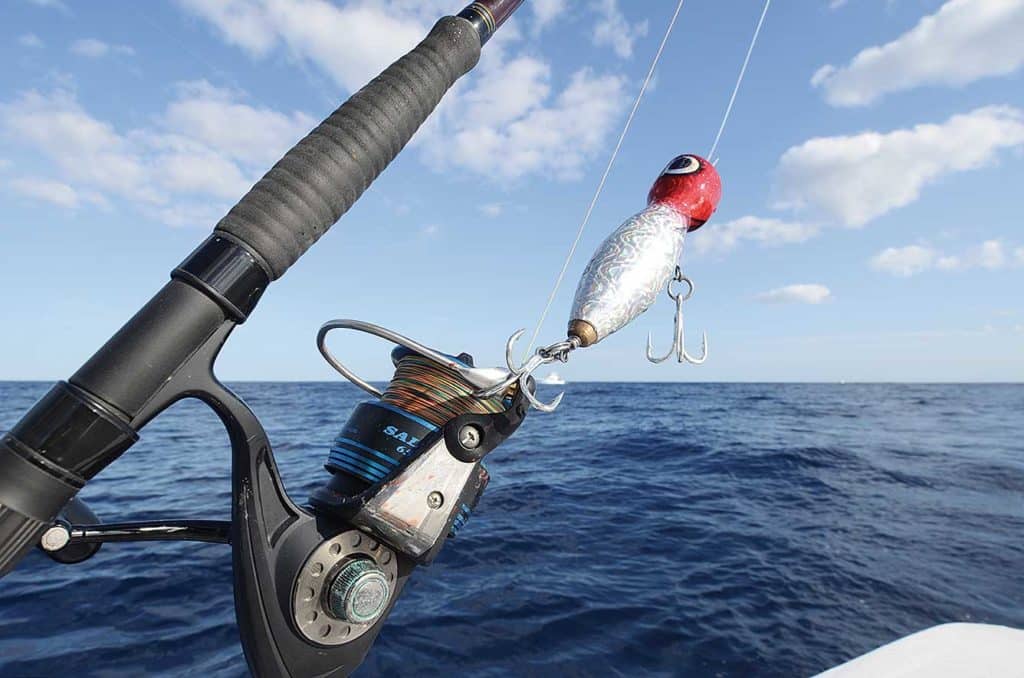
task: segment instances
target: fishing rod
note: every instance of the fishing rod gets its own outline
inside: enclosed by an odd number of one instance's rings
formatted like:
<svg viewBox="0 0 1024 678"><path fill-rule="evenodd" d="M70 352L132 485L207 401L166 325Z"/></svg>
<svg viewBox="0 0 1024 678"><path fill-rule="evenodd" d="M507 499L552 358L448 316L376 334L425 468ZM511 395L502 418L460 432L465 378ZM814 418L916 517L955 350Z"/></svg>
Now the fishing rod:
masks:
<svg viewBox="0 0 1024 678"><path fill-rule="evenodd" d="M231 332L248 318L270 283L279 278L344 214L407 143L452 85L477 64L482 47L523 2L519 0L478 0L455 15L440 19L421 43L352 96L286 154L218 223L213 233L171 273L171 280L70 378L55 385L0 441L0 575L7 574L37 543L65 563L90 557L103 541L144 538L217 540L231 544L236 615L243 651L254 676L345 676L359 666L415 566L429 563L472 508L488 477L479 460L517 427L526 412L521 393L493 399L444 423L440 415L422 419L402 409L404 393L359 407L332 452L327 468L356 470L320 492L312 506L299 506L285 492L266 433L251 409L213 376L214 361ZM74 524L99 522L76 494L92 478L133 446L145 424L183 397L207 402L228 429L232 451L232 513L229 525L205 520L85 527ZM473 368L467 355L455 360L488 387L493 373ZM416 355L395 356L399 377L412 372ZM373 460L350 451L373 447ZM386 487L377 482L384 469L390 474ZM388 422L379 432L368 427Z"/></svg>
<svg viewBox="0 0 1024 678"><path fill-rule="evenodd" d="M286 495L265 430L247 405L214 377L213 365L229 334L251 314L268 285L283 275L350 207L403 148L455 81L476 65L481 48L523 0L481 0L439 21L421 43L356 93L294 147L219 221L212 234L171 273L171 280L68 380L56 384L0 441L0 577L11 571L33 546L62 564L86 561L106 542L176 540L223 543L231 545L236 618L245 658L254 676L347 676L360 665L415 567L429 565L468 520L490 480L483 459L516 431L532 408L550 413L560 403L539 401L533 371L600 342L645 312L664 288L677 305L673 350L659 358L648 343L647 358L657 363L675 353L679 362L700 364L707 356L693 357L684 346L682 307L694 287L678 266L686 236L709 221L721 198L721 181L712 161L690 153L674 157L652 183L645 208L627 220L600 245L583 271L567 321L565 338L541 348L520 365L512 357L519 330L506 343L506 367L478 367L469 353L443 353L387 328L352 319L331 320L321 327L315 342L329 364L373 398L356 406L332 445L324 466L330 475L302 506ZM184 397L202 400L214 410L229 433L232 459L232 520L166 520L103 524L76 493L137 441L143 426ZM393 377L382 390L352 372L326 345L328 334L339 329L368 333L392 344ZM568 256L571 258L679 14L680 0ZM568 265L568 258L549 300L548 309Z"/></svg>

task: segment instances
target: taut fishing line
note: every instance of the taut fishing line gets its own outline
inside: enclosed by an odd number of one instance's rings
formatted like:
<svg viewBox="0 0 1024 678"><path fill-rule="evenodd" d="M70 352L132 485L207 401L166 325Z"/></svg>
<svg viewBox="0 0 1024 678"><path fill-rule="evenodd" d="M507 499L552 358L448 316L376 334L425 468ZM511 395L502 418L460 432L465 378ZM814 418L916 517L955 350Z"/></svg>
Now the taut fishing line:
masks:
<svg viewBox="0 0 1024 678"><path fill-rule="evenodd" d="M623 143L673 30L685 0L680 0L670 20L663 37L605 169L579 227L532 335L524 356L524 360L529 357L564 278L573 257ZM713 164L717 162L714 153L719 143L729 118L771 1L766 0L729 101L708 156Z"/></svg>
<svg viewBox="0 0 1024 678"><path fill-rule="evenodd" d="M770 5L771 0L766 0L750 44L726 109L713 143L707 157L714 163L718 163L714 155L729 118L753 51L766 15Z"/></svg>

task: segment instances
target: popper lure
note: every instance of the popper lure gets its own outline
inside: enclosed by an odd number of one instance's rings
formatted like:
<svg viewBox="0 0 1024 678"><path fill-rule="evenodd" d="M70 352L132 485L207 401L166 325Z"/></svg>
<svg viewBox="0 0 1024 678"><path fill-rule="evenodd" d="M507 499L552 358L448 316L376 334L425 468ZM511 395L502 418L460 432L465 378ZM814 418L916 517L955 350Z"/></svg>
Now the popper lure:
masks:
<svg viewBox="0 0 1024 678"><path fill-rule="evenodd" d="M604 241L591 258L578 284L568 327L568 338L577 338L581 347L591 346L628 324L652 305L657 295L674 277L686 234L696 230L706 223L717 208L721 195L721 179L711 162L696 155L679 155L668 164L650 189L647 208L628 219Z"/></svg>
<svg viewBox="0 0 1024 678"><path fill-rule="evenodd" d="M698 155L686 154L675 157L656 179L649 192L647 207L628 219L606 238L592 256L579 281L570 314L566 339L539 349L526 363L516 366L512 349L525 330L514 333L506 345L506 357L510 376L499 385L479 392L481 396L492 396L516 380L534 408L549 412L557 408L562 396L547 404L536 399L526 379L540 366L555 361L566 362L570 353L579 348L592 346L631 322L651 306L663 288L676 303L675 341L669 353L659 358L654 357L648 340L647 358L653 362L661 362L674 352L680 362L702 363L707 355L706 335L701 358L691 357L684 348L682 304L693 292L693 283L681 273L678 263L687 233L699 229L711 218L721 198L721 180L713 164ZM686 293L674 292L670 284L675 281L688 283L689 289Z"/></svg>

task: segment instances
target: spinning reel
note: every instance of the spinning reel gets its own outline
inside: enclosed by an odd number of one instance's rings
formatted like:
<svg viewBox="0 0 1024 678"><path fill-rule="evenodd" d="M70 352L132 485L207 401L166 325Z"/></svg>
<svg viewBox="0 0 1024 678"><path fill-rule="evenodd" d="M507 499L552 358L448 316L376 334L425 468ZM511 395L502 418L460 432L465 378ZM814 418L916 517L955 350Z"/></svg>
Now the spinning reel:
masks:
<svg viewBox="0 0 1024 678"><path fill-rule="evenodd" d="M476 368L470 355L448 356L383 328L356 321L335 320L323 326L318 337L318 347L331 364L374 397L358 405L332 444L325 466L331 477L300 507L285 494L265 432L246 405L212 378L210 357L199 355L175 381L190 384L189 395L201 397L217 410L231 434L234 468L232 481L233 521L189 520L104 524L76 497L41 535L39 547L59 563L78 563L91 557L107 541L185 540L230 543L233 547L239 626L247 652L265 674L272 665L280 675L344 675L359 665L415 566L431 564L443 546L465 525L490 479L481 460L517 429L528 411L529 404L517 382L498 397L478 398L473 392L502 382L508 375L507 370ZM327 332L342 328L368 332L398 344L391 355L396 372L383 392L349 372L325 347Z"/></svg>

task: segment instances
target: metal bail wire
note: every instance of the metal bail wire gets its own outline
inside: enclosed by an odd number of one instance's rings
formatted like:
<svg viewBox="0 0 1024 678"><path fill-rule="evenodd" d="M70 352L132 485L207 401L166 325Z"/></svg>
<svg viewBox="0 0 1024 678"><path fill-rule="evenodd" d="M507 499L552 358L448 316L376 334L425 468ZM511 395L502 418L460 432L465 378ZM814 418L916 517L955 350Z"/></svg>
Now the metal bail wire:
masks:
<svg viewBox="0 0 1024 678"><path fill-rule="evenodd" d="M690 355L685 348L685 341L683 307L683 303L691 297L695 289L694 282L684 275L678 265L674 275L668 282L666 286L667 295L676 303L673 344L669 351L663 356L659 357L654 356L651 335L648 335L646 357L651 363L661 363L675 353L678 363L687 363L697 365L704 363L708 356L708 348L706 331L702 333L702 355L698 358ZM673 282L685 283L687 287L685 292L675 292L672 288Z"/></svg>

